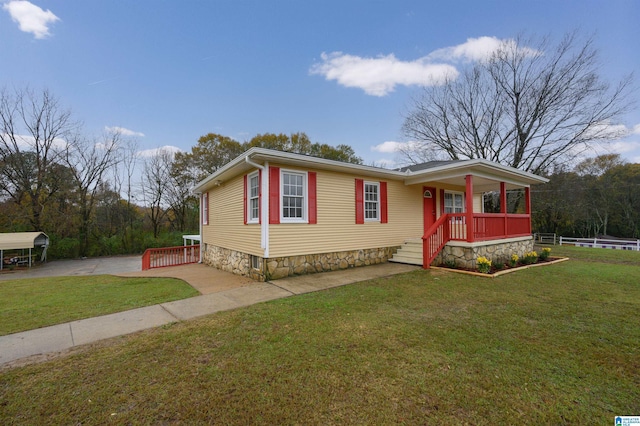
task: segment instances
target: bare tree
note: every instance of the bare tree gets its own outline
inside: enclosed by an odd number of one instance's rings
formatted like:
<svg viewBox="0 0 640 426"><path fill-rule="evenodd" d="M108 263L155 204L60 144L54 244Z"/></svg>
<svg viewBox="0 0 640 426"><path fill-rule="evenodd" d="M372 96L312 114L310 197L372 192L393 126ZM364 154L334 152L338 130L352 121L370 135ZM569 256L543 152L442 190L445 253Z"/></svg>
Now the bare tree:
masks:
<svg viewBox="0 0 640 426"><path fill-rule="evenodd" d="M29 89L15 90L1 89L0 97L0 193L9 198L24 211L32 229L41 231L43 210L59 190L61 185L60 176L52 172L55 166L63 163L64 155L68 148L66 137L79 126L72 120L70 111L62 108L58 100L47 89L39 93Z"/></svg>
<svg viewBox="0 0 640 426"><path fill-rule="evenodd" d="M171 164L173 160L173 154L166 150L161 149L155 154L145 160L141 179L142 195L153 230L154 238L158 237L161 225L167 213L168 202L167 198L170 185L171 173Z"/></svg>
<svg viewBox="0 0 640 426"><path fill-rule="evenodd" d="M135 218L135 208L133 203L134 197L134 179L139 161L138 146L138 142L136 138L121 138L121 146L119 152L120 157L116 167L113 168L113 189L116 193L126 195L126 208L122 209L124 213L121 224L121 241L126 251L132 250L133 241L132 241Z"/></svg>
<svg viewBox="0 0 640 426"><path fill-rule="evenodd" d="M80 255L87 256L89 249L89 238L94 219L97 195L106 179L108 173L119 161L118 152L119 148L120 132L111 132L104 135L101 142L86 139L81 136L74 138L66 151L66 163L73 174L77 206L79 211L79 227Z"/></svg>
<svg viewBox="0 0 640 426"><path fill-rule="evenodd" d="M505 42L488 60L476 63L457 79L452 79L442 86L425 88L422 96L415 100L412 110L406 115L403 130L405 135L418 142L403 154L406 160L413 163L432 157L435 151L450 159L464 159L483 158L535 173L541 173L551 166L573 158L595 142L606 142L621 136L620 128L615 126L617 119L632 106L628 100L633 77L625 78L615 86L611 86L598 75L598 55L592 38L582 40L575 32L567 35L555 46L548 39L534 40L521 37Z"/></svg>

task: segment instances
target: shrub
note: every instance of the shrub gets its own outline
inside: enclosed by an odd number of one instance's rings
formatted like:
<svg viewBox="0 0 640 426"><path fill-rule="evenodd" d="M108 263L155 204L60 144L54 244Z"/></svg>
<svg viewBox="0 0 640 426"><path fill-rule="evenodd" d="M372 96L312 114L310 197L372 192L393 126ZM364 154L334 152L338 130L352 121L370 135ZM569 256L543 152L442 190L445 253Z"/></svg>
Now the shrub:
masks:
<svg viewBox="0 0 640 426"><path fill-rule="evenodd" d="M477 264L477 268L480 273L489 273L490 271L492 262L484 256L481 256L476 259Z"/></svg>
<svg viewBox="0 0 640 426"><path fill-rule="evenodd" d="M539 259L541 260L545 260L549 257L551 250L551 248L546 247L548 248L543 248L542 252L540 254Z"/></svg>
<svg viewBox="0 0 640 426"><path fill-rule="evenodd" d="M504 262L500 261L497 261L493 262L493 264L496 270L501 270L503 269L505 265Z"/></svg>
<svg viewBox="0 0 640 426"><path fill-rule="evenodd" d="M537 263L538 259L538 255L536 251L532 251L524 254L524 256L522 259L522 263L527 265Z"/></svg>

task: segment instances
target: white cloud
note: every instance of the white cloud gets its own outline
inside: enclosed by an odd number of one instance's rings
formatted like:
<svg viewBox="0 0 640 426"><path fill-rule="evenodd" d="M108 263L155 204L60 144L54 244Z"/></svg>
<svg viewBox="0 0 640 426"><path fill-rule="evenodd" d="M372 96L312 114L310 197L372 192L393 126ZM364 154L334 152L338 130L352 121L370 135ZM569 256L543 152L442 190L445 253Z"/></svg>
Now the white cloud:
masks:
<svg viewBox="0 0 640 426"><path fill-rule="evenodd" d="M340 52L322 53L320 62L313 65L310 69L310 74L322 75L328 80L335 80L342 86L360 88L370 95L377 96L385 96L394 91L396 85L413 86L431 86L443 84L448 80L457 78L459 71L452 63L463 61L482 61L486 60L501 47L516 48L515 40L511 39L502 40L495 37L470 38L464 43L455 46L438 49L426 56L412 61L401 61L392 54L379 56L374 58L351 55ZM524 47L517 48L526 55L536 55L541 53L536 50Z"/></svg>
<svg viewBox="0 0 640 426"><path fill-rule="evenodd" d="M623 125L613 125L603 124L601 128L605 131L611 131L619 135L619 139L612 138L605 142L600 143L594 146L592 150L582 157L587 157L595 155L608 154L620 154L626 161L634 163L640 163L640 123L631 127L627 127Z"/></svg>
<svg viewBox="0 0 640 426"><path fill-rule="evenodd" d="M509 50L517 48L522 53L528 56L534 56L542 53L536 50L516 45L516 41L512 39L500 39L493 37L484 36L477 38L470 38L464 43L455 46L438 49L427 56L430 60L450 61L486 61L497 51L502 48Z"/></svg>
<svg viewBox="0 0 640 426"><path fill-rule="evenodd" d="M482 61L487 59L497 50L502 46L503 41L495 37L468 38L465 43L450 47L439 49L428 55L429 58L434 59L448 61L462 60L471 61Z"/></svg>
<svg viewBox="0 0 640 426"><path fill-rule="evenodd" d="M105 130L108 132L113 133L118 133L123 136L137 136L142 137L146 136L143 133L124 128L123 127L113 126L114 127L105 126Z"/></svg>
<svg viewBox="0 0 640 426"><path fill-rule="evenodd" d="M393 54L371 58L366 58L345 54L341 52L322 53L321 62L313 65L310 70L310 74L318 74L323 76L328 80L335 80L340 84L346 87L355 87L363 89L367 94L375 96L384 96L394 91L396 85L413 86L411 85L428 86L443 84L449 78L457 78L458 72L453 66L446 64L435 64L419 60L407 62L398 60Z"/></svg>
<svg viewBox="0 0 640 426"><path fill-rule="evenodd" d="M4 4L3 9L7 11L11 16L12 20L18 24L21 31L33 34L36 39L42 39L50 36L49 25L59 20L59 18L49 10L44 10L28 1L16 0Z"/></svg>
<svg viewBox="0 0 640 426"><path fill-rule="evenodd" d="M137 153L139 157L152 157L160 153L164 152L172 154L179 152L183 152L183 150L177 147L169 145L166 145L161 147L150 149L140 151Z"/></svg>
<svg viewBox="0 0 640 426"><path fill-rule="evenodd" d="M5 140L10 141L13 139L15 139L17 147L21 150L28 151L35 150L36 146L36 142L34 137L30 135L15 135L11 136L4 134L0 136ZM50 145L54 149L64 149L69 146L65 139L59 138L55 138ZM44 143L41 140L40 144Z"/></svg>
<svg viewBox="0 0 640 426"><path fill-rule="evenodd" d="M615 140L626 137L634 133L634 129L631 129L622 124L612 124L607 121L595 124L587 131L585 136L591 138L599 138L607 140Z"/></svg>
<svg viewBox="0 0 640 426"><path fill-rule="evenodd" d="M386 141L381 144L376 145L371 147L371 150L374 151L384 153L397 153L401 151L413 150L416 146L416 142L410 141L412 142L402 142L390 141Z"/></svg>

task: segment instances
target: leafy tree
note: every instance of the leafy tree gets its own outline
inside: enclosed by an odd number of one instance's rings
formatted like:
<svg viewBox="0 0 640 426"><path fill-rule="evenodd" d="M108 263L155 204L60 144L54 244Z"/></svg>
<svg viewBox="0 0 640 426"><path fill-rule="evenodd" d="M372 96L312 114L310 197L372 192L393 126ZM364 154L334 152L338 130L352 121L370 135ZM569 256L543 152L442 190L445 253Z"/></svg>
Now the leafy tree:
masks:
<svg viewBox="0 0 640 426"><path fill-rule="evenodd" d="M53 165L62 163L67 145L64 139L77 128L77 124L72 120L70 111L62 108L58 100L47 89L39 93L28 89L10 91L4 88L0 92L0 192L21 207L30 224L31 230L42 230L43 211L59 189L60 181L51 171Z"/></svg>
<svg viewBox="0 0 640 426"><path fill-rule="evenodd" d="M335 147L326 144L312 143L305 133L294 133L288 136L282 133L278 134L267 133L265 134L259 134L243 145L244 150L255 147L259 147L294 153L306 155L310 155L322 158L358 164L362 164L362 159L356 155L352 147L343 144Z"/></svg>
<svg viewBox="0 0 640 426"><path fill-rule="evenodd" d="M631 86L631 76L612 86L598 74L598 54L592 39L581 40L576 33L570 33L554 46L548 39L526 39L522 37L504 42L487 60L475 63L463 72L459 79L449 79L444 85L425 88L406 117L403 127L404 134L418 142L403 154L410 163L430 159L434 152L451 159L465 159L482 158L538 174L545 172L553 165L570 159L594 142L606 142L621 136L620 128L613 124L631 106L627 99Z"/></svg>
<svg viewBox="0 0 640 426"><path fill-rule="evenodd" d="M175 154L174 161L174 174L181 174L192 177L194 183L203 179L241 154L244 150L242 144L226 136L212 133L208 133L198 139L197 143L191 150L191 152L179 152Z"/></svg>
<svg viewBox="0 0 640 426"><path fill-rule="evenodd" d="M616 202L615 200L616 190L614 180L609 171L615 167L623 164L619 154L608 154L584 160L575 167L575 171L583 177L583 184L588 194L584 202L592 215L595 234L608 234L608 226L611 216L614 212Z"/></svg>
<svg viewBox="0 0 640 426"><path fill-rule="evenodd" d="M534 207L533 222L534 229L539 232L553 232L566 236L591 237L599 235L610 235L627 238L640 238L640 164L627 164L616 154L610 154L584 160L571 171L560 169L551 174L549 183L535 186L532 190L532 203Z"/></svg>

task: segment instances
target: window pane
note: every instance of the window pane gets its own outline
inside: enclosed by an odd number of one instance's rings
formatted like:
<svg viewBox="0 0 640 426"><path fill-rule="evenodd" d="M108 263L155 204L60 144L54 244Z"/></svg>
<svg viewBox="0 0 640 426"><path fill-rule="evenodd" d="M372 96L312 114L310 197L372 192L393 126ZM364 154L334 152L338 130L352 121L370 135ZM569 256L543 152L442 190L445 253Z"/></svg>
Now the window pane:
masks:
<svg viewBox="0 0 640 426"><path fill-rule="evenodd" d="M259 195L259 191L258 176L252 176L250 180L250 196L252 197L256 197Z"/></svg>
<svg viewBox="0 0 640 426"><path fill-rule="evenodd" d="M365 219L375 220L379 218L379 199L378 195L379 191L379 187L377 184L365 183L364 188L364 207Z"/></svg>
<svg viewBox="0 0 640 426"><path fill-rule="evenodd" d="M304 217L304 180L305 175L294 173L285 173L282 174L282 214L283 218L303 219Z"/></svg>

